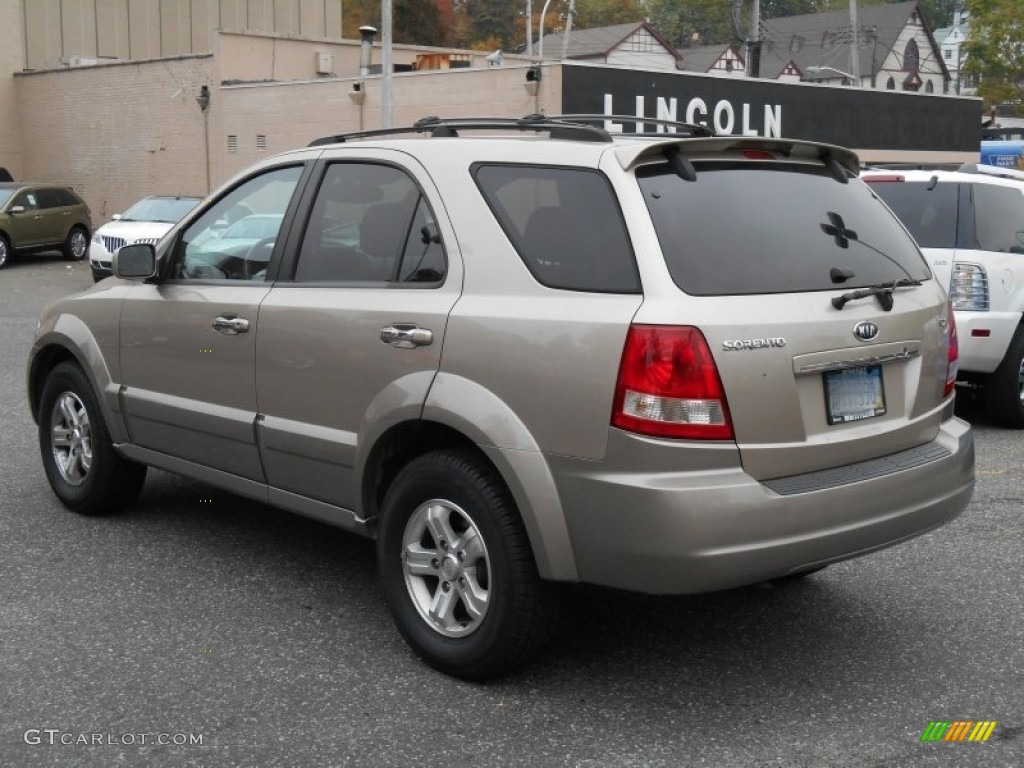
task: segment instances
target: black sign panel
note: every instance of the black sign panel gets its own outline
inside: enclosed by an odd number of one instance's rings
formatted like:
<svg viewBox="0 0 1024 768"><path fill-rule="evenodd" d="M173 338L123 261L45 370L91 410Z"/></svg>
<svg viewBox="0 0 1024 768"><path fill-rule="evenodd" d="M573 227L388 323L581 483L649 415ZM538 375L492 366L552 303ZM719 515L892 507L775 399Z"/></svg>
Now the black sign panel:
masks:
<svg viewBox="0 0 1024 768"><path fill-rule="evenodd" d="M562 70L563 113L638 115L705 124L722 134L781 137L812 140L856 148L922 151L979 152L981 137L981 101L972 98L710 76L688 73L656 72L565 64ZM636 122L615 121L625 133L636 131Z"/></svg>

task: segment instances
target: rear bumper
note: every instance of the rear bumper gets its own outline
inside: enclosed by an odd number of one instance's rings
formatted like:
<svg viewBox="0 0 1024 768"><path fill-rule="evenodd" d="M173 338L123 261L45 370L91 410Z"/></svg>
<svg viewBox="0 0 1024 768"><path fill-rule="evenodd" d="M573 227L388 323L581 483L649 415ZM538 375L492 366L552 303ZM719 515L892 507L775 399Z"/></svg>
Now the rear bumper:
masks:
<svg viewBox="0 0 1024 768"><path fill-rule="evenodd" d="M964 372L991 373L999 366L1005 356L1012 339L1021 321L1021 312L987 312L955 311L955 318L959 343L959 370Z"/></svg>
<svg viewBox="0 0 1024 768"><path fill-rule="evenodd" d="M895 470L881 476L876 469L857 480L857 466L846 468L846 481L822 488L819 476L807 492L777 492L745 474L734 451L735 466L691 471L610 471L607 464L564 459L552 460L581 581L650 593L700 593L749 584L864 554L925 533L958 516L970 501L974 483L974 451L971 427L958 419L948 419L924 453L936 457L916 464L893 457ZM642 454L665 456L664 446L616 431L611 452L631 467L643 466ZM784 487L800 489L799 478Z"/></svg>

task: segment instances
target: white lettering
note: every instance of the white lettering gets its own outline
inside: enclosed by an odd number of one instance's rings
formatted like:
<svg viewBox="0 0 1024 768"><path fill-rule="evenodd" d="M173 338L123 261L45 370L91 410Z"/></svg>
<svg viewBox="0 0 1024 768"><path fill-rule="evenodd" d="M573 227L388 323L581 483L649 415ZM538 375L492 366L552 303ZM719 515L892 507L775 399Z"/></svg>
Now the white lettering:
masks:
<svg viewBox="0 0 1024 768"><path fill-rule="evenodd" d="M756 129L750 127L750 103L744 103L742 107L742 135L747 136L757 136L758 134Z"/></svg>
<svg viewBox="0 0 1024 768"><path fill-rule="evenodd" d="M707 126L707 122L708 108L706 103L698 97L691 99L687 107L685 123L698 124L703 126ZM697 116L698 112L701 116L699 119Z"/></svg>
<svg viewBox="0 0 1024 768"><path fill-rule="evenodd" d="M634 113L637 118L643 118L645 115L645 100L643 96L635 96L635 109ZM643 133L647 131L644 123L638 120L636 124L636 131L639 133Z"/></svg>
<svg viewBox="0 0 1024 768"><path fill-rule="evenodd" d="M714 125L716 133L725 134L731 134L735 125L735 114L731 103L725 100L721 100L715 105L714 120ZM724 114L727 118L727 122L721 122Z"/></svg>
<svg viewBox="0 0 1024 768"><path fill-rule="evenodd" d="M622 124L606 119L604 122L604 130L610 133L622 133L623 129ZM613 108L613 98L612 94L605 93L604 96L604 114L609 115L615 114Z"/></svg>
<svg viewBox="0 0 1024 768"><path fill-rule="evenodd" d="M40 730L38 729L27 729L22 736L26 744L37 745L41 743Z"/></svg>
<svg viewBox="0 0 1024 768"><path fill-rule="evenodd" d="M677 98L673 97L666 99L662 97L658 97L657 102L657 119L662 120L677 121L677 106L678 108ZM676 130L674 126L667 126L658 125L656 129L658 133L668 132L675 134Z"/></svg>
<svg viewBox="0 0 1024 768"><path fill-rule="evenodd" d="M782 109L781 105L765 105L764 110L764 128L763 135L767 137L780 138L782 135Z"/></svg>

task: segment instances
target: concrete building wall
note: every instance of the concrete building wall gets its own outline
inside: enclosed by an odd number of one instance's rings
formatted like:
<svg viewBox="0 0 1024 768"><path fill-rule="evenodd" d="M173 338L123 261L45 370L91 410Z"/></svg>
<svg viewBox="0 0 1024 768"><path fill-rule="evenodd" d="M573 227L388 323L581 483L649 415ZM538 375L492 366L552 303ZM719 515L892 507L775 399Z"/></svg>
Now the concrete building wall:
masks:
<svg viewBox="0 0 1024 768"><path fill-rule="evenodd" d="M145 194L206 194L206 165L203 114L194 98L205 84L216 94L213 56L199 55L149 62L137 62L18 74L13 78L16 91L17 113L23 153L20 177L67 184L79 191L91 208L95 223L102 223ZM220 108L214 95L208 116L211 138L220 119Z"/></svg>
<svg viewBox="0 0 1024 768"><path fill-rule="evenodd" d="M0 167L5 167L18 179L24 179L19 123L16 117L20 111L15 83L10 74L21 70L23 65L24 49L22 34L24 27L20 8L21 4L20 0L0 0L0 22L4 21L8 23L0 23Z"/></svg>
<svg viewBox="0 0 1024 768"><path fill-rule="evenodd" d="M25 67L35 69L58 67L74 58L114 58L139 60L211 51L216 30L334 39L342 38L342 2L318 0L2 0L4 6L0 12L0 27L5 27L11 17L26 18L22 26L26 30ZM351 36L358 36L357 30L351 30Z"/></svg>
<svg viewBox="0 0 1024 768"><path fill-rule="evenodd" d="M315 138L347 132L380 128L382 124L381 77L225 86L217 94L223 104L222 117L216 142L215 186L267 155L307 145ZM550 113L559 111L561 104L561 67L544 66L543 77L534 95L525 88L527 66L433 72L400 73L393 76L393 126L405 126L429 115L521 117L544 109ZM361 83L362 104L353 99L353 85Z"/></svg>

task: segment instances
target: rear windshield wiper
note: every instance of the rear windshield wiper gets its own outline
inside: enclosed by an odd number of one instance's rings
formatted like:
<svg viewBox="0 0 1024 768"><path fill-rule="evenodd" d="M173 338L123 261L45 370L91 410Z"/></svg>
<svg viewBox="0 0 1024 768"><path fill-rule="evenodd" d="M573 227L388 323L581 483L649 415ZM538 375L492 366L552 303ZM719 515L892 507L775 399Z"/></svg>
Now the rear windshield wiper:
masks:
<svg viewBox="0 0 1024 768"><path fill-rule="evenodd" d="M882 309L887 312L893 308L893 293L896 288L921 285L923 281L909 278L902 278L896 280L846 293L838 297L834 297L831 302L836 309L841 310L850 301L871 296L876 296Z"/></svg>

